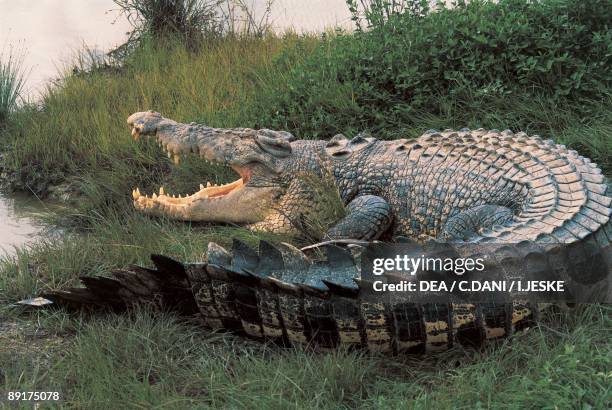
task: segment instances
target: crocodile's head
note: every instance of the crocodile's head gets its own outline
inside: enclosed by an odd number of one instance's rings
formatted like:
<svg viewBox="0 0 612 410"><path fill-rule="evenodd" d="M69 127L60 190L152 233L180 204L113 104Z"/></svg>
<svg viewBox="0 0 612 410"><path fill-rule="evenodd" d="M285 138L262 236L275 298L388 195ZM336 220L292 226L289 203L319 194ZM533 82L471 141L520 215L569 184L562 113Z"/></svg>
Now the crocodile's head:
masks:
<svg viewBox="0 0 612 410"><path fill-rule="evenodd" d="M267 130L237 129L215 129L202 125L178 123L163 117L158 112L148 111L133 114L127 119L134 139L146 138L155 140L178 165L182 156L190 154L196 155L206 161L230 167L238 174L239 178L228 184L217 186L200 184L200 190L190 195L177 197L168 195L163 188L150 196L141 194L138 188L133 191L133 203L137 209L149 214L162 215L184 220L238 223L242 224L260 222L271 209L274 202L283 192L282 184L278 183L283 164L292 153L290 142L292 134Z"/></svg>

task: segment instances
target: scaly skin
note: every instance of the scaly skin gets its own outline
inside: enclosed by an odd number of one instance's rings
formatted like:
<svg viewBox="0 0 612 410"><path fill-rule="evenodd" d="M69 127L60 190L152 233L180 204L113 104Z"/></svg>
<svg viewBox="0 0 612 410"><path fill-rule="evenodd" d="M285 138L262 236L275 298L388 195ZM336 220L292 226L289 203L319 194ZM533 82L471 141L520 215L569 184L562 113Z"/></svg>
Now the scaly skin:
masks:
<svg viewBox="0 0 612 410"><path fill-rule="evenodd" d="M285 243L274 245L261 241L258 252L235 240L231 253L214 243L209 244L206 263L182 263L157 255L152 256L156 269L137 267L113 272L113 277L82 277L85 287L47 293L45 297L62 306L82 308L110 308L118 312L140 303L173 309L182 314L199 316L208 327L233 331L254 338L294 345L306 345L323 348L340 346L357 347L378 352L432 352L458 345L478 345L487 340L509 336L536 323L540 312L550 306L521 300L504 303L435 303L417 304L382 298L379 302L365 296L369 284L360 280L359 262L354 254L331 244L325 247L326 259L313 261L299 250ZM598 268L608 275L592 286L605 292L610 300L610 271L612 258L609 246L596 255L579 255L575 250L561 257L568 268L586 273L585 267L596 257ZM560 260L546 257L546 251L531 243L526 245L512 245L491 249L491 253L512 251L526 270L546 268L550 269ZM490 265L489 272L513 262L500 258L500 265ZM427 252L424 247L415 253Z"/></svg>
<svg viewBox="0 0 612 410"><path fill-rule="evenodd" d="M232 167L242 179L221 187L207 187L186 198L172 198L164 194L150 198L134 191L134 205L143 212L183 219L245 223L251 228L290 233L303 212L318 209L297 175L332 175L348 213L329 230L328 237L373 239L385 234L425 241L432 238L454 242L492 242L486 249L493 257L487 272L505 272L506 266L520 266L526 278L551 277L570 280L583 295L599 294L612 301L612 253L611 194L598 167L587 159L562 146L520 133L476 130L429 132L416 139L385 142L359 136L349 140L339 135L327 141L296 141L290 134L268 130L220 129L176 123L152 112L134 114L128 120L135 138L153 137L176 159L189 152ZM231 254L217 245L210 243L206 263L183 264L161 256L152 257L157 269L134 268L115 272L112 278L92 277L82 278L86 287L50 293L46 296L58 304L111 307L120 311L138 302L157 303L190 314L199 313L209 327L241 332L256 338L325 347L347 345L387 352L433 351L459 344L471 344L512 334L536 321L540 305L517 299L510 303L428 303L420 305L394 301L371 302L363 291L369 285L360 280L359 264L351 253L332 245L326 246L327 259L315 263L288 243L275 246L262 241L258 252L235 240ZM416 255L428 253L425 246L414 251Z"/></svg>
<svg viewBox="0 0 612 410"><path fill-rule="evenodd" d="M601 233L610 220L612 199L600 169L586 158L551 141L520 133L477 130L429 132L418 138L384 141L358 136L350 140L339 134L328 141L295 140L290 133L266 130L238 129L215 129L202 125L177 123L153 112L135 113L127 119L135 138L146 137L155 139L176 161L191 151L202 158L232 167L242 178L227 186L205 188L185 198L171 198L166 195L147 198L134 191L134 206L143 212L187 220L244 223L253 229L282 233L292 233L303 212L316 212L320 206L305 193L302 181L297 176L331 174L348 211L346 217L335 224L327 233L330 238L376 239L383 235L408 237L418 240L437 238L451 240L519 242L523 240L542 242L571 243L593 236L604 245L608 240Z"/></svg>

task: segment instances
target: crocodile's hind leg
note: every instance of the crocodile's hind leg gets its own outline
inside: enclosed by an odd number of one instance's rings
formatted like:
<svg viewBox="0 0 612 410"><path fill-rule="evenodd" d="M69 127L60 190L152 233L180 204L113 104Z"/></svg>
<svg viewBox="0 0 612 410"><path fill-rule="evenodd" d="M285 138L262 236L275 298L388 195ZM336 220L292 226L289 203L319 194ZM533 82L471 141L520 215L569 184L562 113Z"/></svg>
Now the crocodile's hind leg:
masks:
<svg viewBox="0 0 612 410"><path fill-rule="evenodd" d="M354 239L371 240L376 239L388 229L392 222L391 209L386 200L381 197L373 195L363 195L357 197L348 204L346 208L347 215L328 230L327 236L331 239Z"/></svg>
<svg viewBox="0 0 612 410"><path fill-rule="evenodd" d="M475 207L465 210L449 218L444 225L438 237L443 240L462 240L479 234L482 230L491 228L495 225L502 225L513 220L513 212L508 208L496 205L480 205Z"/></svg>

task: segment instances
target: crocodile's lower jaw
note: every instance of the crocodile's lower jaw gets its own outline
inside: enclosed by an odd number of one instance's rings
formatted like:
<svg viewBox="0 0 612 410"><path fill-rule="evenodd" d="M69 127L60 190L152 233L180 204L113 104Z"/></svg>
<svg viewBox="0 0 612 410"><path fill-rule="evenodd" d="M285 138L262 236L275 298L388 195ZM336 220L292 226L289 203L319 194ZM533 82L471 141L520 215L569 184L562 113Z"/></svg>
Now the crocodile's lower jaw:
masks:
<svg viewBox="0 0 612 410"><path fill-rule="evenodd" d="M134 208L144 213L157 216L166 216L170 218L183 220L234 223L253 223L261 221L270 208L272 200L276 193L276 188L268 187L252 187L247 184L250 178L250 172L249 168L235 169L242 177L230 183L221 185L213 185L207 182L207 186L200 185L200 190L190 195L171 195L165 192L163 187L159 188L159 193L148 194L141 194L140 189L136 188L132 193Z"/></svg>
<svg viewBox="0 0 612 410"><path fill-rule="evenodd" d="M200 190L190 195L184 196L180 194L178 196L167 194L162 186L159 189L159 194L154 193L150 196L141 194L139 188L134 189L132 193L134 204L137 209L145 209L153 207L156 204L161 204L167 207L185 205L189 204L197 200L219 200L227 195L244 187L244 180L241 178L230 183L221 185L213 185L207 182L207 186L200 184Z"/></svg>

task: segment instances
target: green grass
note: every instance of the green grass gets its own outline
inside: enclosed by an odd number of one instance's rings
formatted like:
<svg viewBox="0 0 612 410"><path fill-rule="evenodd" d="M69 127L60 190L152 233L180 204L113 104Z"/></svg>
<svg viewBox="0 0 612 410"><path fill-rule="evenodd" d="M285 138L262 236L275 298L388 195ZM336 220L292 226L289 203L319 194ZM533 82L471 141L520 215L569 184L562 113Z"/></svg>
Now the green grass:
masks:
<svg viewBox="0 0 612 410"><path fill-rule="evenodd" d="M301 349L287 349L251 342L227 334L211 333L169 315L158 312L138 311L129 315L86 318L46 312L11 318L13 332L0 333L0 359L4 378L0 382L0 390L60 390L65 407L72 408L204 408L423 408L605 408L610 406L612 353L608 339L612 324L610 307L589 306L516 336L512 341L489 346L481 351L456 349L430 357L390 357L370 355L341 349L327 353L316 353Z"/></svg>
<svg viewBox="0 0 612 410"><path fill-rule="evenodd" d="M123 316L90 316L53 312L24 313L5 306L19 299L78 284L79 275L108 275L110 271L133 263L147 264L150 253L163 253L181 260L201 261L209 240L228 245L234 236L254 244L262 236L275 241L288 239L253 233L235 226L175 222L161 218L148 218L133 211L129 194L135 185L148 192L162 184L171 192L193 191L204 179L221 183L231 178L227 171L189 158L176 168L153 146L132 141L124 119L133 112L154 109L178 121L196 121L219 127L286 126L302 138L329 137L338 131L352 136L362 125L377 131L385 138L419 136L425 129L475 127L523 129L553 139L590 156L610 175L612 168L612 92L602 87L599 97L559 104L545 95L518 94L508 98L474 95L433 96L437 110L417 109L401 113L402 123L381 116L378 129L362 118L364 107L354 83L325 75L330 66L319 65L320 73L301 73L319 84L307 84L307 103L292 100L302 67L318 67L310 59L336 53L334 39L288 36L256 39L230 38L212 42L194 54L177 43L145 44L119 68L99 68L90 73L71 74L45 96L42 109L28 106L14 112L0 136L14 188L44 196L50 184L70 183L81 195L51 218L66 230L60 238L42 240L0 262L0 393L9 390L60 390L67 408L109 408L120 402L128 408L222 407L227 408L542 408L609 408L612 403L612 346L609 340L612 310L607 306L586 306L551 320L512 339L478 351L457 349L431 357L384 357L340 350L323 354L263 345L225 334L215 334L168 314L139 311ZM329 215L310 221L307 234L316 238L323 226L343 212L325 185L315 194L330 198ZM277 110L290 102L291 110ZM340 41L357 41L344 35Z"/></svg>
<svg viewBox="0 0 612 410"><path fill-rule="evenodd" d="M406 13L391 16L386 23L377 23L370 31L328 37L305 59L296 63L291 51L278 57L279 64L289 63L286 74L266 88L260 123L308 135L328 137L338 132L354 132L369 130L379 137L394 138L398 133L420 128L424 118L442 119L442 126L453 124L470 127L505 128L554 136L563 129L547 117L559 109L587 118L602 105L610 107L612 33L609 22L612 18L612 0L596 0L585 2L574 0L513 0L456 2L456 7L422 15L417 12L420 1L413 0ZM392 3L376 0L377 5ZM541 106L543 115L535 115ZM520 115L527 107L529 115Z"/></svg>
<svg viewBox="0 0 612 410"><path fill-rule="evenodd" d="M21 96L25 83L25 74L23 64L23 55L16 54L14 49L10 48L8 52L4 51L0 52L0 128L4 126L9 119L9 115L16 109L18 100Z"/></svg>
<svg viewBox="0 0 612 410"><path fill-rule="evenodd" d="M155 147L134 143L129 137L125 118L133 112L154 109L180 121L198 121L219 127L248 126L252 124L250 107L256 94L259 72L264 71L273 72L272 57L282 48L296 42L309 43L314 39L288 36L283 39L272 37L261 39L228 39L213 42L198 54L192 54L178 43L169 42L158 46L147 43L128 59L121 69L100 69L90 74L67 76L60 87L50 90L44 98L44 110L29 108L17 113L8 132L8 149L11 154L6 165L15 172L15 182L18 187L44 194L48 184L69 180L92 193L97 188L102 189L106 201L125 205L126 194L136 185L142 187L158 181L169 172L169 161L165 160ZM199 182L190 177L193 187L197 187ZM175 172L186 174L184 167Z"/></svg>

